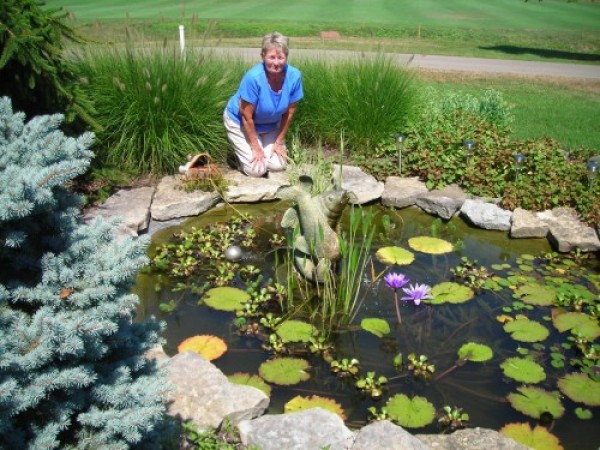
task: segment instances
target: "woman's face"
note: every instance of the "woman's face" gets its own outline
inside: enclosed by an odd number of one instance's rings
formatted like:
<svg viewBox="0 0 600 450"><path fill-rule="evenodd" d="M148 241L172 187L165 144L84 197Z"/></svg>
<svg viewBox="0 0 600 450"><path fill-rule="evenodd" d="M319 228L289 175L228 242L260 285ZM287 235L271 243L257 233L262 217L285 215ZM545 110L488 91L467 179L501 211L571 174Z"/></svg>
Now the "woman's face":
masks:
<svg viewBox="0 0 600 450"><path fill-rule="evenodd" d="M285 54L282 49L277 48L273 47L268 49L264 55L263 60L267 73L272 74L279 74L283 73L287 59Z"/></svg>

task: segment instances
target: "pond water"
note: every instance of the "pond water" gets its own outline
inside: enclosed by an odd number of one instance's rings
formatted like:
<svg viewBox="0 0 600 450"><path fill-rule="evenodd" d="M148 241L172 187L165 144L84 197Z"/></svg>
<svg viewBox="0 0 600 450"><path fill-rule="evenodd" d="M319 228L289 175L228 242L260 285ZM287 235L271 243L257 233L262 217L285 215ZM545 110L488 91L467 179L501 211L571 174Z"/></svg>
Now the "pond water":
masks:
<svg viewBox="0 0 600 450"><path fill-rule="evenodd" d="M478 290L472 300L462 304L424 305L401 305L402 325L397 324L393 291L381 280L373 284L365 282L361 291L364 301L352 325L331 335L335 358L355 358L359 360L361 374L371 371L389 378L382 399L373 400L357 389L352 379L340 379L331 373L329 362L308 352L302 355L311 364L310 379L290 387L272 386L271 401L268 413L281 413L285 403L298 395L318 395L335 399L344 409L349 427L356 428L368 423L368 407L380 408L396 393L425 397L439 411L445 405L460 407L471 416L467 425L497 429L514 422L527 422L533 427L538 421L514 409L507 400L507 395L516 391L523 384L504 376L500 365L506 358L518 356L523 351L545 367L547 379L535 385L549 391L557 391L556 380L577 368L569 368L568 358L574 356L573 350L563 349L567 368L550 367L550 348L565 342L567 334L557 332L549 320L551 307L539 307L520 310L514 307L513 289ZM461 258L466 257L502 277L525 270L524 277L536 274L535 263L521 260L523 254L538 255L552 251L546 240L510 240L505 233L470 228L458 217L445 224L416 209L393 210L377 205L369 206L379 224L387 214L393 226L375 234L372 251L392 245L408 249L407 239L417 236L436 236L455 245L455 251L441 255L434 255L413 251L416 260L408 266L395 266L391 270L406 274L412 282L433 286L444 281L456 281L451 270L461 264ZM204 334L219 336L228 344L228 352L212 362L227 375L237 372L257 374L260 364L273 356L261 348L263 341L255 336L241 336L233 313L218 311L198 304L199 296L188 291L172 292L173 283L162 274L150 268L141 272L134 290L140 297L139 320L154 315L167 322L165 352L173 356L182 341L190 336ZM229 208L217 209L155 234L149 253L153 256L156 246L169 241L174 232L186 231L225 221L238 212L250 214L258 234L258 251L244 255L242 262L260 267L266 278L275 274L276 252L268 242L288 204L281 202L256 205L236 205L236 209ZM597 449L599 444L600 407L586 407L561 395L565 414L548 426L566 449ZM511 316L522 314L545 325L551 335L539 344L514 341L496 318L503 314ZM397 370L391 362L400 352L405 359L412 352L426 357L436 368L431 380L416 379L406 370ZM494 358L482 363L468 362L436 380L444 372L456 364L458 349L467 342L481 343L493 348ZM597 255L585 261L584 277L576 280L597 296L599 265ZM361 318L381 318L388 322L392 332L381 338L360 328ZM435 421L429 426L409 430L414 433L439 433L440 429ZM578 406L592 411L593 419L581 420L573 412ZM161 312L159 304L175 300L177 306L169 314ZM387 267L373 258L376 274ZM341 222L346 227L349 221L348 209ZM504 264L505 269L494 271L489 267Z"/></svg>

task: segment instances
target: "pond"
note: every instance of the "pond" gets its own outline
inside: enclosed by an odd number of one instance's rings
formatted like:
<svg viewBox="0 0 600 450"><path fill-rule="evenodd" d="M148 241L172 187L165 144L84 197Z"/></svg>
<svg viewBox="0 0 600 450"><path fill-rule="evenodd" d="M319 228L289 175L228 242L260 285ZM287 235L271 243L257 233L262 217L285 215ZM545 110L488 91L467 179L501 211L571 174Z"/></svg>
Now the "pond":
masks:
<svg viewBox="0 0 600 450"><path fill-rule="evenodd" d="M459 218L445 223L414 208L396 210L374 205L363 208L372 214L377 227L370 252L373 256L361 278L360 306L352 323L330 332L327 341L334 347L324 354L298 348L293 356L308 361L310 378L290 386L271 385L269 413L282 413L285 404L298 395L305 397L315 395L332 399L342 407L348 427L358 428L385 411L387 401L398 394L423 397L439 412L446 406L462 408L469 416L466 426L478 426L498 430L511 423L543 424L568 449L597 449L600 441L597 431L600 407L574 401L559 391L557 383L569 373L586 373L588 395L597 399L599 379L597 337L600 277L598 255L568 257L554 254L546 240L512 240L505 233L470 228ZM258 375L261 364L273 358L273 347L268 351L263 348L270 332L261 330L257 335L242 333L235 312L218 311L203 304L203 290L173 288L186 277L177 279L152 266L140 273L134 290L140 297L139 320L154 315L167 323L165 352L173 356L182 341L194 335L218 336L226 342L228 350L212 362L227 375L239 372ZM159 247L171 241L174 233L187 232L224 222L241 213L250 215L252 227L257 233L253 252L245 252L239 264L258 267L265 280L272 277L282 282L281 270L286 252L270 241L273 233L282 233L278 223L289 204L278 202L215 209L180 225L155 233L149 253L152 258ZM380 275L385 272L403 273L414 283L435 286L448 281L472 287L473 298L461 304L400 302L402 324L398 324L393 292ZM591 336L583 343L567 331L559 332L554 323L559 314L578 311L593 312L588 316ZM452 244L453 251L443 254L431 254L411 249L407 240L418 236L434 236ZM415 255L414 261L407 265L385 265L374 256L378 249L391 246L403 247ZM525 320L539 324L548 331L545 338L516 338L505 324ZM558 401L559 412L538 414L523 410L523 404L533 403L540 390ZM375 372L374 379L385 376L380 399L356 387L358 377L364 382L370 372ZM342 377L332 371L331 359L341 362L343 358L359 360L359 375ZM478 362L457 352L467 343L481 344L493 352L491 358ZM364 318L385 319L391 330L377 335L360 326ZM518 372L530 370L527 361L535 361L534 371L542 372L541 380L517 380L508 366L514 365ZM430 364L429 377L415 376L409 358ZM437 419L426 425L407 429L414 433L440 433ZM197 273L184 281L199 286L207 280ZM348 207L341 221L342 229L348 229L350 220ZM237 274L228 284L244 288ZM306 320L299 311L292 319Z"/></svg>

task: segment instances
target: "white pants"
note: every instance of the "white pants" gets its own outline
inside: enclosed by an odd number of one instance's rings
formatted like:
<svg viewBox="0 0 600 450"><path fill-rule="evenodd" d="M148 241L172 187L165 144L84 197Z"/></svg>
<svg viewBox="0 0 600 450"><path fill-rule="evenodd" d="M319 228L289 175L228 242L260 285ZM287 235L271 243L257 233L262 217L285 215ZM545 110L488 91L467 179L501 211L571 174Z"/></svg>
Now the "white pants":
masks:
<svg viewBox="0 0 600 450"><path fill-rule="evenodd" d="M257 136L264 153L264 164L257 164L253 160L253 153L245 133L242 128L235 123L228 115L225 110L223 117L228 139L232 145L236 156L240 164L239 169L248 176L255 177L260 177L264 175L269 171L283 171L286 167L286 162L278 154L274 152L274 144L279 130L265 133L257 133Z"/></svg>

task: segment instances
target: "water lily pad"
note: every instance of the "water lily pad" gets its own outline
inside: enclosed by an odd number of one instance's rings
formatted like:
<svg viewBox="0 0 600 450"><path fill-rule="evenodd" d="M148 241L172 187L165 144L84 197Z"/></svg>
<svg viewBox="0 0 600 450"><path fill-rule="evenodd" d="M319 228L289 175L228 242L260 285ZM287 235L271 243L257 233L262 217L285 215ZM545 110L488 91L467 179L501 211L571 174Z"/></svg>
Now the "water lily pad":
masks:
<svg viewBox="0 0 600 450"><path fill-rule="evenodd" d="M366 318L361 320L361 326L364 330L369 332L373 334L378 337L382 337L390 333L390 328L389 324L385 320L377 318Z"/></svg>
<svg viewBox="0 0 600 450"><path fill-rule="evenodd" d="M238 372L228 376L229 381L234 384L254 387L262 391L265 395L270 396L271 392L271 386L264 382L264 380L258 376L246 373Z"/></svg>
<svg viewBox="0 0 600 450"><path fill-rule="evenodd" d="M538 383L546 379L546 374L542 366L535 362L529 359L515 357L511 357L504 361L500 366L503 371L505 376L509 377L517 381L530 384Z"/></svg>
<svg viewBox="0 0 600 450"><path fill-rule="evenodd" d="M207 291L204 298L204 303L208 306L214 309L224 311L229 311L242 310L246 302L250 299L250 295L241 289L230 287L217 287Z"/></svg>
<svg viewBox="0 0 600 450"><path fill-rule="evenodd" d="M586 408L582 408L578 407L579 408L575 408L575 413L578 418L582 420L588 420L592 418L593 416L592 411Z"/></svg>
<svg viewBox="0 0 600 450"><path fill-rule="evenodd" d="M302 321L294 320L286 320L276 327L276 334L281 337L284 343L297 342L303 342L305 343L310 342L311 338L318 334L318 330L310 324Z"/></svg>
<svg viewBox="0 0 600 450"><path fill-rule="evenodd" d="M518 316L515 320L508 322L503 326L504 330L510 334L513 339L522 342L537 342L545 340L549 334L549 330L541 324L535 321L530 320L523 316Z"/></svg>
<svg viewBox="0 0 600 450"><path fill-rule="evenodd" d="M311 408L320 407L336 414L343 420L347 420L343 409L339 403L332 399L315 395L312 396L308 397L296 396L284 405L284 412L287 413L306 410Z"/></svg>
<svg viewBox="0 0 600 450"><path fill-rule="evenodd" d="M551 433L543 426L537 425L532 429L528 423L512 423L504 426L499 432L530 448L538 450L563 450L559 440L556 436Z"/></svg>
<svg viewBox="0 0 600 450"><path fill-rule="evenodd" d="M461 347L458 351L458 357L462 360L476 362L483 362L488 360L493 357L493 351L489 346L472 342L469 342L461 346Z"/></svg>
<svg viewBox="0 0 600 450"><path fill-rule="evenodd" d="M544 285L537 283L528 283L517 288L514 292L524 302L531 305L544 306L552 306L556 297L556 291Z"/></svg>
<svg viewBox="0 0 600 450"><path fill-rule="evenodd" d="M572 400L590 406L600 406L600 382L592 380L585 373L571 373L558 380L557 384L561 392Z"/></svg>
<svg viewBox="0 0 600 450"><path fill-rule="evenodd" d="M443 254L448 253L453 251L453 245L449 242L439 238L423 236L419 237L410 238L408 241L409 246L414 250L430 254Z"/></svg>
<svg viewBox="0 0 600 450"><path fill-rule="evenodd" d="M415 255L410 251L400 247L396 246L390 246L386 247L382 247L376 252L376 256L379 261L385 264L392 265L408 265L412 263L415 259Z"/></svg>
<svg viewBox="0 0 600 450"><path fill-rule="evenodd" d="M454 282L442 282L432 287L430 294L435 298L426 300L424 301L430 304L441 304L445 303L458 304L463 303L473 298L475 294L471 288Z"/></svg>
<svg viewBox="0 0 600 450"><path fill-rule="evenodd" d="M597 321L587 314L579 312L569 312L557 315L553 319L553 324L559 331L564 332L570 330L590 341L594 340L600 336L600 327Z"/></svg>
<svg viewBox="0 0 600 450"><path fill-rule="evenodd" d="M280 385L293 385L309 379L310 375L306 370L310 367L308 362L304 359L284 357L267 361L261 364L259 368L259 373L262 378L268 382Z"/></svg>
<svg viewBox="0 0 600 450"><path fill-rule="evenodd" d="M554 418L560 418L564 413L564 408L559 398L557 393L552 393L540 388L523 386L516 389L520 392L518 393L511 393L507 397L513 408L535 419L539 419L542 414L549 413Z"/></svg>
<svg viewBox="0 0 600 450"><path fill-rule="evenodd" d="M411 399L403 394L396 394L387 401L386 406L389 418L401 426L409 428L417 428L425 426L431 423L435 417L435 408L425 397L416 396Z"/></svg>
<svg viewBox="0 0 600 450"><path fill-rule="evenodd" d="M213 360L218 358L224 354L227 349L226 343L218 337L209 335L197 335L186 339L179 344L178 349L179 353L186 351L194 351L209 360Z"/></svg>

